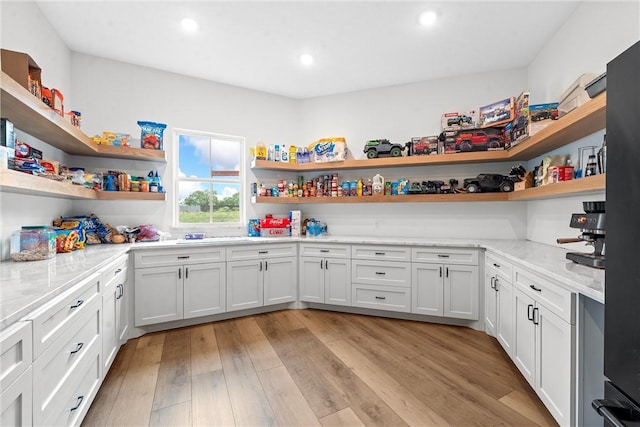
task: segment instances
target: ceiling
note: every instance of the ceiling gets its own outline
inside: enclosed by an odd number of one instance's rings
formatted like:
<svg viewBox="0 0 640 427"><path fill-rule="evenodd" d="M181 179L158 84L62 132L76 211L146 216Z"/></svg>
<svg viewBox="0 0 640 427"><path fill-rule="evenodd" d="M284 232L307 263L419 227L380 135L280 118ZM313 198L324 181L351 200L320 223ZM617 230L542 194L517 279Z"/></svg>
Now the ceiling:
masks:
<svg viewBox="0 0 640 427"><path fill-rule="evenodd" d="M580 4L576 1L444 1L440 2L408 1L211 1L179 1L37 1L44 15L72 51L149 67L294 98L306 98L496 70L526 67ZM426 10L436 11L439 20L431 27L419 26L419 15ZM184 16L195 19L200 27L195 33L184 33L179 23ZM314 64L305 68L298 59L303 52L314 56Z"/></svg>

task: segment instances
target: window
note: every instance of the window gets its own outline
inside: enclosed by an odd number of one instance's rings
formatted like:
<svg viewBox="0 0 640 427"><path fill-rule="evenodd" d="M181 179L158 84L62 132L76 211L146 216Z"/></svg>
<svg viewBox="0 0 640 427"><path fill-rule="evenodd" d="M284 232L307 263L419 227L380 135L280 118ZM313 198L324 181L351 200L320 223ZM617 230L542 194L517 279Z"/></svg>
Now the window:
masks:
<svg viewBox="0 0 640 427"><path fill-rule="evenodd" d="M177 179L177 204L175 221L178 226L185 225L241 224L243 217L243 175L245 138L241 137L202 132L175 130L174 139L177 143L176 151Z"/></svg>

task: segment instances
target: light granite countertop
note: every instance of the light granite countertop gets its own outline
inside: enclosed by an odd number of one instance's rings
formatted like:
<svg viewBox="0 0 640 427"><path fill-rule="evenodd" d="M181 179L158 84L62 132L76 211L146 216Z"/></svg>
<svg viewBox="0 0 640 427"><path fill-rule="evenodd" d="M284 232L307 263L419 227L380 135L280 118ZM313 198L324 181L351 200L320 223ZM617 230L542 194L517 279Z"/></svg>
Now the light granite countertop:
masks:
<svg viewBox="0 0 640 427"><path fill-rule="evenodd" d="M231 246L235 245L307 242L345 244L369 244L415 246L428 246L484 249L532 271L571 291L587 296L599 302L604 302L604 271L575 264L565 258L567 250L560 248L524 240L484 240L374 237L366 236L324 236L317 238L302 237L258 238L241 237L209 238L202 241L170 240L158 242L115 245L102 245L90 246L81 251L58 255L50 260L31 262L16 262L8 261L0 263L0 329L7 327L47 301L60 294L116 258L130 251L177 247L184 248L217 245Z"/></svg>

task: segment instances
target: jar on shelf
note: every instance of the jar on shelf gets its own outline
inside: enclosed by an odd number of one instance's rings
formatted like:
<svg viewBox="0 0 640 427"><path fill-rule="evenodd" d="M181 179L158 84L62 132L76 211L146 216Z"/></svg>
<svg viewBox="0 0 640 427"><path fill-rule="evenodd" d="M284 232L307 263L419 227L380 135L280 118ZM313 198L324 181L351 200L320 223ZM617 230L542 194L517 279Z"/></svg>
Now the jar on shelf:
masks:
<svg viewBox="0 0 640 427"><path fill-rule="evenodd" d="M20 230L13 233L11 239L10 257L15 261L33 261L49 259L56 255L56 232L52 229L46 226L23 226Z"/></svg>

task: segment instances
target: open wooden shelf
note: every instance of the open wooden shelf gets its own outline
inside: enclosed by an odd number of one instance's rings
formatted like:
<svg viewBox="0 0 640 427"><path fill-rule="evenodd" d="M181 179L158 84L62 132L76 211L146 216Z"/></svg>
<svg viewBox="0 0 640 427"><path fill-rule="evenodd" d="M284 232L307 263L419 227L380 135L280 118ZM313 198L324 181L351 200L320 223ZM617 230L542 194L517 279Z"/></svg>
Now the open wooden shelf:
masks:
<svg viewBox="0 0 640 427"><path fill-rule="evenodd" d="M606 174L600 174L588 177L560 182L539 187L534 187L519 191L509 193L509 200L530 200L570 196L580 194L597 192L605 190L606 186Z"/></svg>
<svg viewBox="0 0 640 427"><path fill-rule="evenodd" d="M73 184L69 181L58 181L45 178L8 169L0 169L0 191L12 193L54 197L60 197L70 199L111 200L159 200L163 201L167 198L165 193L131 192L107 192L97 191Z"/></svg>
<svg viewBox="0 0 640 427"><path fill-rule="evenodd" d="M529 160L550 151L568 144L604 128L606 123L606 91L556 121L554 121L534 135L528 138L509 150L414 156L405 157L350 160L339 162L296 164L298 163L285 163L262 160L254 160L251 165L252 169L275 170L294 172L308 171L339 170L374 168L407 167L414 166L479 163Z"/></svg>
<svg viewBox="0 0 640 427"><path fill-rule="evenodd" d="M99 145L95 143L79 129L73 126L2 71L0 79L0 108L3 117L11 121L16 128L29 134L69 154L98 157L104 157L162 162L166 162L165 151L128 147L123 147Z"/></svg>
<svg viewBox="0 0 640 427"><path fill-rule="evenodd" d="M356 203L411 203L434 202L486 202L509 201L509 193L476 193L472 194L462 193L457 194L419 194L397 195L384 195L349 197L305 197L301 198L295 197L290 198L286 197L252 197L252 203L285 204L320 204L337 203L341 204Z"/></svg>

